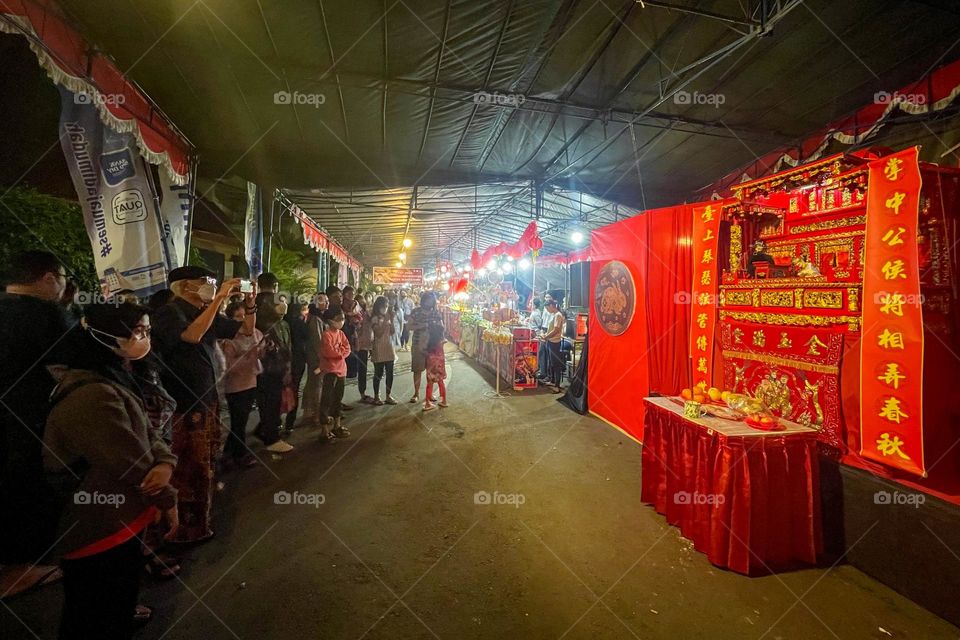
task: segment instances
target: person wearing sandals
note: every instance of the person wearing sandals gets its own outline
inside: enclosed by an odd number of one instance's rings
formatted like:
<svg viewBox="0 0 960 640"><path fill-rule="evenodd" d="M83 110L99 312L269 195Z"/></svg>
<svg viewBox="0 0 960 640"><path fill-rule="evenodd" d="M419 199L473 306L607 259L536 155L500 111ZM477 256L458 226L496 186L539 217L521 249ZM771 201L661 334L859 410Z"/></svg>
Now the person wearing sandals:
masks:
<svg viewBox="0 0 960 640"><path fill-rule="evenodd" d="M442 326L434 324L428 329L429 339L426 354L426 369L427 387L423 411L433 410L437 406L444 408L448 407L445 383L446 375L444 349L444 330ZM438 388L438 402L434 405L433 388L435 383Z"/></svg>
<svg viewBox="0 0 960 640"><path fill-rule="evenodd" d="M225 392L230 418L230 431L224 449L224 459L240 468L250 468L257 465L258 461L246 444L246 428L257 397L257 378L262 372L262 366L259 360L264 336L255 326L250 333L242 328L233 339L221 341L223 352L226 359ZM243 302L234 302L227 306L226 315L231 319L242 322L246 313Z"/></svg>
<svg viewBox="0 0 960 640"><path fill-rule="evenodd" d="M414 380L414 393L410 400L412 404L418 403L423 374L426 369L426 353L428 345L430 327L435 326L443 327L442 318L438 309L436 295L429 290L420 295L420 305L414 309L409 316L408 327L412 332L412 336L410 349L411 355L411 368Z"/></svg>
<svg viewBox="0 0 960 640"><path fill-rule="evenodd" d="M373 304L367 305L365 299L360 299L364 301L359 303L361 317L359 323L356 327L357 337L357 352L354 354L358 362L358 390L363 404L376 404L374 398L367 394L367 381L368 363L372 361L372 352L374 337L370 320L370 314L372 310Z"/></svg>
<svg viewBox="0 0 960 640"><path fill-rule="evenodd" d="M215 483L216 458L222 436L214 359L217 339L232 339L241 328L251 331L256 321L255 291L243 294L246 316L242 324L219 314L222 303L239 290L241 280L237 278L225 281L218 290L214 273L199 266L183 266L171 271L168 278L175 295L174 299L156 311L153 317L153 346L166 365L160 373L164 387L177 403L172 429L172 450L178 457L178 465L172 481L181 493L178 506L182 521L173 543L196 543L210 540L214 536L211 514Z"/></svg>
<svg viewBox="0 0 960 640"><path fill-rule="evenodd" d="M276 302L277 293L264 292L257 295L258 316L256 326L263 334L261 353L262 372L257 376L257 405L259 416L259 423L252 433L265 444L265 450L271 453L283 454L292 451L294 447L280 438L280 429L282 422L283 389L290 384L291 342L289 326L283 318L288 309L285 302Z"/></svg>
<svg viewBox="0 0 960 640"><path fill-rule="evenodd" d="M170 482L178 460L152 427L130 362L145 357L151 348L149 310L135 303L88 305L83 319L83 351L76 367L69 370L53 392L44 438L44 467L63 495L69 495L58 547L63 553L64 597L59 635L60 639L127 639L133 636L140 576L145 561L140 547L145 528L162 516L169 526L168 539L178 528L177 491Z"/></svg>
<svg viewBox="0 0 960 640"><path fill-rule="evenodd" d="M373 403L379 406L385 403L391 405L398 404L391 394L393 382L395 355L394 343L396 336L395 309L390 303L387 297L379 296L372 305L372 312L368 321L373 338L371 353L371 359L374 364L373 389L375 394ZM380 383L385 374L385 400L380 399Z"/></svg>
<svg viewBox="0 0 960 640"><path fill-rule="evenodd" d="M319 412L319 419L322 429L321 439L328 441L349 436L349 432L341 423L342 400L347 369L347 358L351 352L349 341L342 330L345 320L344 312L338 308L329 308L324 313L324 330L321 339L319 364L314 372L322 377L322 387Z"/></svg>

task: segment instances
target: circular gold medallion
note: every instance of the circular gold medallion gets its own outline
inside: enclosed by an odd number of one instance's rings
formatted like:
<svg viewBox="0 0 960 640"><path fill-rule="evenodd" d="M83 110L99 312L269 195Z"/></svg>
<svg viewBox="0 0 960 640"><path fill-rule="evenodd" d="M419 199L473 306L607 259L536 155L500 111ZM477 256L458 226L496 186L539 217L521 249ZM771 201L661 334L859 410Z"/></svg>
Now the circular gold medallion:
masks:
<svg viewBox="0 0 960 640"><path fill-rule="evenodd" d="M613 336L619 336L627 330L633 318L636 299L636 291L633 277L626 265L619 261L614 260L609 262L601 268L596 284L594 295L594 311L601 327L604 331Z"/></svg>

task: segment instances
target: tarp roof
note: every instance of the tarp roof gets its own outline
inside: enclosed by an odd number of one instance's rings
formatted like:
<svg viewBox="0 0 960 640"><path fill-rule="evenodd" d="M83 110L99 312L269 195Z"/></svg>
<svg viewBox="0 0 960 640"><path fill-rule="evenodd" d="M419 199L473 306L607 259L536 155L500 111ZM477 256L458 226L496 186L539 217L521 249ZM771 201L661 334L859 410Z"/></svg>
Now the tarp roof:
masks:
<svg viewBox="0 0 960 640"><path fill-rule="evenodd" d="M414 246L408 253L412 265L430 266L436 258L463 263L474 246L482 250L503 240L513 242L522 234L536 208L536 190L528 181L435 187L406 188L338 191L319 189L285 191L288 197L344 244L347 249L362 262L369 265L393 265L404 236L414 239ZM569 236L579 229L587 238L589 230L635 214L637 210L579 191L552 188L543 190L537 229L545 245L541 251L544 255L569 251L573 246Z"/></svg>
<svg viewBox="0 0 960 640"><path fill-rule="evenodd" d="M953 0L732 0L653 2L618 0L171 0L165 2L61 0L62 5L90 40L115 57L121 67L149 93L201 151L201 172L210 177L233 173L304 196L313 188L336 194L376 189L401 201L410 187L536 181L571 191L584 191L642 209L681 201L712 180L869 103L877 91L898 88L959 57L960 7ZM277 99L279 91L294 96L293 105Z"/></svg>

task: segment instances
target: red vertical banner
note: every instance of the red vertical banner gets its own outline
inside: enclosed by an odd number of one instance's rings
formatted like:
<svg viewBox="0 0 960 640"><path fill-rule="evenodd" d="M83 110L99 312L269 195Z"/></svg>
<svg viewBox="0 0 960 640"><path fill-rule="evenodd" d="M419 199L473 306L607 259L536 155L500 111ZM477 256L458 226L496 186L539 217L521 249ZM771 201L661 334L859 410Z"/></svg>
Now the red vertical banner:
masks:
<svg viewBox="0 0 960 640"><path fill-rule="evenodd" d="M691 207L693 219L691 244L693 261L691 296L691 326L689 351L692 362L693 385L702 384L707 387L711 387L713 372L714 335L716 316L718 281L718 236L722 201L712 201L707 203L696 204Z"/></svg>
<svg viewBox="0 0 960 640"><path fill-rule="evenodd" d="M861 456L913 474L926 477L923 446L922 379L924 343L918 255L918 218L921 178L918 163L918 149L914 147L871 162L869 168L865 241L861 354Z"/></svg>

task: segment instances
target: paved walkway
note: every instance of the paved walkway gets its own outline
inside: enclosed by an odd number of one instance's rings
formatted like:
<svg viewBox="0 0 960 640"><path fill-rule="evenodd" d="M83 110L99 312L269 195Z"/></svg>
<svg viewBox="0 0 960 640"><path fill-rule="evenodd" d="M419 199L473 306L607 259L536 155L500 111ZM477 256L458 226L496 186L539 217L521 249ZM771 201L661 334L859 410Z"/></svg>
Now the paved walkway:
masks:
<svg viewBox="0 0 960 640"><path fill-rule="evenodd" d="M360 407L349 414L353 438L330 445L320 444L312 429L300 429L292 437L296 452L255 469L225 476L227 485L216 501L217 538L192 552L181 582L146 583L141 601L156 607L157 617L137 638L201 639L528 638L759 639L908 638L928 640L960 637L959 630L851 567L843 565L751 579L713 567L651 509L639 503L639 445L595 419L579 417L555 402L556 396L523 392L501 401L483 398L493 378L462 357L450 354L450 408L421 415L418 406ZM52 587L0 607L0 639L55 638L60 590ZM413 383L407 373L396 383L396 398L408 400ZM291 504L275 504L276 492L288 492ZM347 387L347 400L356 400L356 387ZM477 493L490 501L499 504L477 504Z"/></svg>

